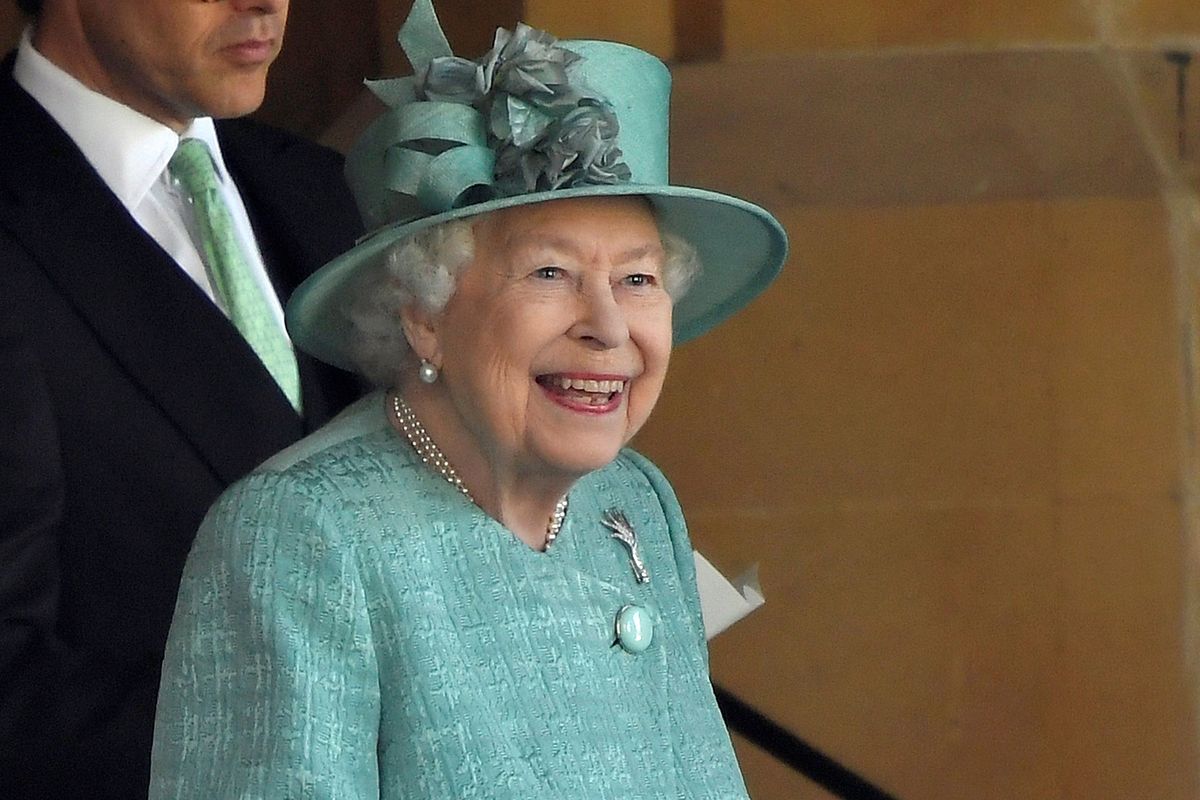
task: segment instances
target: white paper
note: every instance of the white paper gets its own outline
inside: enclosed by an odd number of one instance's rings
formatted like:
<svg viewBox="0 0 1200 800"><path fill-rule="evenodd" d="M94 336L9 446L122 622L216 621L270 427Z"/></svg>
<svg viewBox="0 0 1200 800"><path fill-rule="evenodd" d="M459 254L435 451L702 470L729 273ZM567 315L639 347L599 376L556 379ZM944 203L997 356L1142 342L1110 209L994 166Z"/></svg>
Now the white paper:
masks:
<svg viewBox="0 0 1200 800"><path fill-rule="evenodd" d="M706 638L710 640L720 633L752 612L765 602L758 579L757 563L732 582L727 579L707 560L697 551L693 551Z"/></svg>

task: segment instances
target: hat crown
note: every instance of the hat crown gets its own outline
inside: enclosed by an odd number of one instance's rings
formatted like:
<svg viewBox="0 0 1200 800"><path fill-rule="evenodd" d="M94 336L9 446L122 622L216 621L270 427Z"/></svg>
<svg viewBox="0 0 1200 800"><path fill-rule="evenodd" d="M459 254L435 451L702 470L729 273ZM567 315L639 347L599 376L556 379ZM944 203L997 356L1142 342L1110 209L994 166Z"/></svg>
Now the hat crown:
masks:
<svg viewBox="0 0 1200 800"><path fill-rule="evenodd" d="M580 81L594 90L610 103L619 122L618 144L632 175L630 183L659 186L668 183L669 104L671 81L669 70L661 60L649 53L628 45L606 41L586 40L562 41L562 47L583 56L571 69L579 76Z"/></svg>
<svg viewBox="0 0 1200 800"><path fill-rule="evenodd" d="M519 24L513 33L500 28L493 50L475 62L452 55L427 0L417 3L399 38L417 73L407 78L368 82L368 86L391 108L370 126L347 157L346 175L368 230L399 224L496 199L579 187L621 184L658 185L667 183L670 72L658 58L631 45L591 40L558 41L548 34Z"/></svg>

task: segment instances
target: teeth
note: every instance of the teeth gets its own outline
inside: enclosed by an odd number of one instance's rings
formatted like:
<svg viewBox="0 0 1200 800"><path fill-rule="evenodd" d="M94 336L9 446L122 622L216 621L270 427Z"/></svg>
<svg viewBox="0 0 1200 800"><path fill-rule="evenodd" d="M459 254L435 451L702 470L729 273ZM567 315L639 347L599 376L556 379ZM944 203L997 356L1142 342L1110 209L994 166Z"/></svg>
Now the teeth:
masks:
<svg viewBox="0 0 1200 800"><path fill-rule="evenodd" d="M559 387L565 391L572 390L593 393L611 393L623 391L627 382L620 380L593 380L575 379L565 376L561 376L555 380Z"/></svg>

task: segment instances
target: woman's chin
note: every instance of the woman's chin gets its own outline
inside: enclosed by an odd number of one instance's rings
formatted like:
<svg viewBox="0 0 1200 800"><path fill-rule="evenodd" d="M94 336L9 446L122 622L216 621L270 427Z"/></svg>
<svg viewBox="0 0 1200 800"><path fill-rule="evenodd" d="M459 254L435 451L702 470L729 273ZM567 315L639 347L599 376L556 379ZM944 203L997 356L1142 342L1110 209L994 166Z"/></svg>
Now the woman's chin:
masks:
<svg viewBox="0 0 1200 800"><path fill-rule="evenodd" d="M548 447L537 454L546 471L560 474L572 480L576 480L590 473L603 468L615 460L621 449L621 442L589 442L585 440L576 439L569 442L557 443L552 447Z"/></svg>
<svg viewBox="0 0 1200 800"><path fill-rule="evenodd" d="M535 434L529 442L531 451L546 464L564 472L579 476L602 468L612 462L631 436L627 404L623 396L619 396L603 407L574 407L558 398L545 397L543 401L547 404L530 424L529 430Z"/></svg>

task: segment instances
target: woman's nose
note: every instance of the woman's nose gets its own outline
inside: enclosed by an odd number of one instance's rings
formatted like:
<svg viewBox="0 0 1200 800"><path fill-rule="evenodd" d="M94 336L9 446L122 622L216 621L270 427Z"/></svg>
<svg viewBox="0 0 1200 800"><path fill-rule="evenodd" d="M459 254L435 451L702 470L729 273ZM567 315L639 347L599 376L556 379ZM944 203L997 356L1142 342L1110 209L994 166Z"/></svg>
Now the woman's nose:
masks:
<svg viewBox="0 0 1200 800"><path fill-rule="evenodd" d="M624 311L614 296L612 288L606 282L603 286L587 287L580 290L579 315L571 330L573 336L598 349L611 349L624 343L629 337L629 328Z"/></svg>

